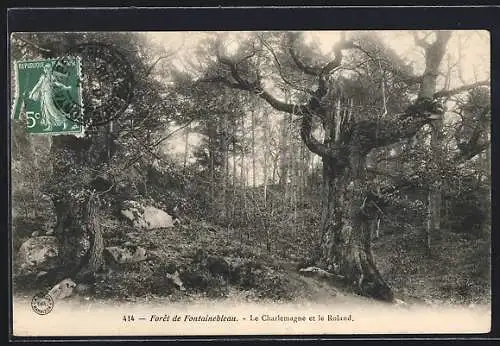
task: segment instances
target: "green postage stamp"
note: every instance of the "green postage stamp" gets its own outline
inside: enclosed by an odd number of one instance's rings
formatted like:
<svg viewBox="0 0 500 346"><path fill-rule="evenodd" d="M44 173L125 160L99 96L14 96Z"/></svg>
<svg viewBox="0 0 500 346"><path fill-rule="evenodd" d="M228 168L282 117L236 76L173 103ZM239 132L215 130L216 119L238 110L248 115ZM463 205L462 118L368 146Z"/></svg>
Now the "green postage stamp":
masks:
<svg viewBox="0 0 500 346"><path fill-rule="evenodd" d="M12 115L12 119L19 120L23 114L27 120L27 132L34 134L46 134L50 135L65 134L82 135L84 131L84 126L71 120L83 113L83 107L81 85L81 63L78 57L68 57L61 59L48 59L29 61L15 61L15 84L16 92Z"/></svg>

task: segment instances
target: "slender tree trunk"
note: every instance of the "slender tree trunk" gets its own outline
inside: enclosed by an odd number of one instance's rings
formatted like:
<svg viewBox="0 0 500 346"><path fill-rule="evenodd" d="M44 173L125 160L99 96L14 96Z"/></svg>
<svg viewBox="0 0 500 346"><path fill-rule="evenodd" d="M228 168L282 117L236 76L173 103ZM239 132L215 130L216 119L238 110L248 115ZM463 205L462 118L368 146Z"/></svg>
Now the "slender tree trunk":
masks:
<svg viewBox="0 0 500 346"><path fill-rule="evenodd" d="M187 165L188 158L189 154L189 137L191 129L191 125L188 125L185 129L184 147L183 164L183 171L185 172Z"/></svg>
<svg viewBox="0 0 500 346"><path fill-rule="evenodd" d="M31 189L32 205L37 205L38 202L36 196L36 188L37 188L33 181L32 180L29 184ZM31 209L33 210L33 216L36 218L38 218L38 208L34 207L36 208ZM36 165L35 167L37 167Z"/></svg>
<svg viewBox="0 0 500 346"><path fill-rule="evenodd" d="M273 159L273 163L272 180L272 184L276 184L276 178L278 170L279 156L280 155L276 155ZM279 182L278 183L279 185Z"/></svg>
<svg viewBox="0 0 500 346"><path fill-rule="evenodd" d="M236 215L235 215L236 193L236 179L237 169L236 164L237 166L236 155L236 147L235 143L236 133L236 122L237 121L233 120L232 127L232 136L233 140L232 149L232 189L232 209L231 216L232 220L235 220Z"/></svg>
<svg viewBox="0 0 500 346"><path fill-rule="evenodd" d="M267 204L267 199L268 177L268 172L269 150L269 123L268 114L267 110L264 110L264 129L263 136L264 136L263 140L264 144L263 157L264 161L263 168L263 192L264 208Z"/></svg>
<svg viewBox="0 0 500 346"><path fill-rule="evenodd" d="M214 218L217 212L216 204L215 191L216 187L215 186L215 150L216 152L215 143L216 129L214 124L210 121L208 125L209 155L209 163L210 197L211 213L211 217Z"/></svg>
<svg viewBox="0 0 500 346"><path fill-rule="evenodd" d="M255 190L256 184L256 163L255 142L255 129L256 125L255 112L255 107L253 107L251 113L251 131L252 151L252 186Z"/></svg>
<svg viewBox="0 0 500 346"><path fill-rule="evenodd" d="M224 128L223 135L223 164L222 191L222 196L221 211L220 210L222 220L226 225L228 208L227 197L228 173L228 163L229 165L228 156L228 127L227 120L228 116L227 113L224 113L224 117L223 128Z"/></svg>
<svg viewBox="0 0 500 346"><path fill-rule="evenodd" d="M246 130L245 125L245 114L242 112L241 119L242 135L241 139L242 143L241 148L241 165L240 176L241 192L241 196L243 204L242 217L245 217L245 226L246 226L248 219L246 218L247 214L246 188L247 186L247 176L246 172L247 166L246 164L245 145Z"/></svg>
<svg viewBox="0 0 500 346"><path fill-rule="evenodd" d="M106 158L108 162L110 160L112 155L113 139L113 121L110 121L106 126Z"/></svg>
<svg viewBox="0 0 500 346"><path fill-rule="evenodd" d="M288 130L289 120L288 122L289 115L287 114L280 122L280 130L279 153L279 185L284 188L286 196L286 183L287 185L289 159L288 156Z"/></svg>
<svg viewBox="0 0 500 346"><path fill-rule="evenodd" d="M431 237L433 225L432 226L433 216L432 218L433 210L433 203L432 192L433 191L429 190L427 196L427 210L426 231L426 237L425 241L427 250L431 250Z"/></svg>
<svg viewBox="0 0 500 346"><path fill-rule="evenodd" d="M299 206L300 210L303 210L303 206L305 183L304 178L306 174L307 170L307 162L304 153L304 146L302 142L299 142L299 161L298 168L299 166L298 175L298 180L297 184L298 186L298 192L297 203ZM303 230L304 222L304 218L300 216L300 221L298 224L298 230L300 234Z"/></svg>
<svg viewBox="0 0 500 346"><path fill-rule="evenodd" d="M290 205L293 214L293 220L292 227L291 231L293 232L293 237L295 237L297 232L297 210L296 205L297 183L297 172L296 165L297 167L296 147L296 143L294 139L295 138L291 138L290 143L290 155L288 160L290 176L291 180L289 185Z"/></svg>
<svg viewBox="0 0 500 346"><path fill-rule="evenodd" d="M263 207L264 212L262 216L263 220L264 229L266 240L266 248L269 253L271 252L270 231L267 222L267 205L268 173L269 147L269 118L268 111L264 109L264 128L263 134L264 150L263 157L264 155L263 172Z"/></svg>
<svg viewBox="0 0 500 346"><path fill-rule="evenodd" d="M441 219L442 197L442 188L441 190L442 180L439 173L441 165L442 155L442 136L443 120L435 120L432 125L431 142L432 159L438 171L436 181L431 184L431 190L429 196L429 204L430 212L429 219L430 228L427 237L426 245L428 250L431 251L432 241L431 243L432 234L438 234L441 230Z"/></svg>
<svg viewBox="0 0 500 346"><path fill-rule="evenodd" d="M254 104L251 111L251 143L252 165L252 184L251 195L253 200L254 200L256 185L257 187L256 180L256 158L255 145L256 145L255 141L256 113L255 115L256 109L256 105ZM255 207L251 208L251 216L248 216L248 219L256 220L257 204ZM250 237L250 233L248 233L248 238Z"/></svg>

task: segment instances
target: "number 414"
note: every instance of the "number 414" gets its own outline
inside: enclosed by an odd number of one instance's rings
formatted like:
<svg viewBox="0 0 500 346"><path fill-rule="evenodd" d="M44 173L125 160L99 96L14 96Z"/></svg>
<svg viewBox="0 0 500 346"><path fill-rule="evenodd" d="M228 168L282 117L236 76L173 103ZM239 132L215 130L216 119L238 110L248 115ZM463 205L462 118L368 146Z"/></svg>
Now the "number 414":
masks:
<svg viewBox="0 0 500 346"><path fill-rule="evenodd" d="M135 320L134 317L134 315L123 315L123 316L122 320L126 322L130 322Z"/></svg>

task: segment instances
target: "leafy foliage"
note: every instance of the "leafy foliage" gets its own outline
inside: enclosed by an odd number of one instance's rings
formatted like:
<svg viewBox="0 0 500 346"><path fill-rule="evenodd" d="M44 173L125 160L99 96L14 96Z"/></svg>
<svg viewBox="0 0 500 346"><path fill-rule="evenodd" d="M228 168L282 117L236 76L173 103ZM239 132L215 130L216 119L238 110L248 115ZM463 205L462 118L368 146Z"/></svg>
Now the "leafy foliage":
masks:
<svg viewBox="0 0 500 346"><path fill-rule="evenodd" d="M297 112L279 121L276 113L253 91L243 92L219 81L222 77L237 83L229 65L221 66L215 57L227 55L238 59L237 70L249 83L261 78L265 89L275 90L280 100L302 103L309 99L318 78L299 69L289 50L291 33L266 32L241 35L237 42L214 34L201 41L184 68L157 65L159 56L168 55L162 47L155 46L137 33L104 33L24 34L12 42L14 59L31 59L62 54L76 44L87 40L111 43L122 50L134 71L134 98L126 112L110 126L89 128L84 138L56 137L52 139L28 137L22 123L12 123L12 160L15 249L35 231L45 231L59 227L63 213L71 208L71 228L76 239L85 232L85 207L90 195L99 194L100 210L96 217L102 226L106 244L123 244L130 242L144 247L154 255L145 262L113 270L98 277L95 286L97 295L126 297L152 294L182 299L183 295L169 277L173 268L179 271L189 294L227 295L231 288L251 292L259 297L292 299L297 281L279 265L301 260L315 265L322 254L325 193L322 164L304 145L298 131L304 115ZM443 191L442 226L434 252L449 251L458 243L466 256L458 264L467 271L462 275L453 272L435 294L451 296L454 289L465 300L483 292L471 280L487 285L485 266L491 225L489 149L490 97L489 88L477 88L461 93L448 102L441 142L441 154L437 159L430 144L431 126L423 126L412 138L373 148L367 155L367 191L378 197L380 236L372 239L389 280L400 290L407 284L418 293L417 278L441 273L434 265L443 259L424 253L424 231L429 212L428 192L438 188ZM344 63L327 79L329 92L322 100L323 114L345 118L344 135L357 124L368 124L370 132L398 119L419 93L412 67L374 35L360 34L352 38L356 49L345 52ZM123 203L130 200L156 206L181 219L180 225L170 231L158 230L132 237L135 231L119 219ZM328 63L333 54L322 54L317 44L298 38L293 43L301 62L313 67ZM197 260L193 247L203 247L209 258L220 256L219 262L240 268L239 274L227 280L212 272L205 262ZM190 147L187 138L185 160L181 165L163 145L187 128L199 141ZM324 142L340 138L330 138L317 118L311 125L314 134L324 136ZM468 244L484 244L470 252L465 251ZM425 260L431 273L421 264Z"/></svg>

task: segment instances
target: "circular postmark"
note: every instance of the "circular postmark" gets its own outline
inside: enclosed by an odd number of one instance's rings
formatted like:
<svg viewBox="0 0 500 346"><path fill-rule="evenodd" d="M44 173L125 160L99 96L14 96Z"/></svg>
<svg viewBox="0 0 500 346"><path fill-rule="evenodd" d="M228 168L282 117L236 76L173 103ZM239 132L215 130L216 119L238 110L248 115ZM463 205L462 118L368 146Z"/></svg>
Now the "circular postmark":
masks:
<svg viewBox="0 0 500 346"><path fill-rule="evenodd" d="M54 302L52 297L48 294L40 293L36 293L32 299L31 304L32 310L36 313L40 315L44 315L49 314L52 310L54 306Z"/></svg>
<svg viewBox="0 0 500 346"><path fill-rule="evenodd" d="M124 54L110 44L91 42L76 45L71 48L68 56L57 59L53 66L53 73L62 76L72 76L77 75L73 83L74 89L68 88L61 88L52 92L54 104L64 116L75 123L87 126L97 126L106 124L118 118L127 108L131 101L133 93L133 71Z"/></svg>

